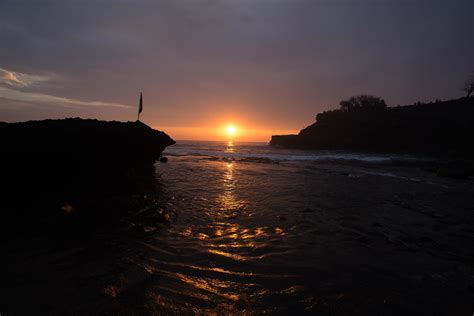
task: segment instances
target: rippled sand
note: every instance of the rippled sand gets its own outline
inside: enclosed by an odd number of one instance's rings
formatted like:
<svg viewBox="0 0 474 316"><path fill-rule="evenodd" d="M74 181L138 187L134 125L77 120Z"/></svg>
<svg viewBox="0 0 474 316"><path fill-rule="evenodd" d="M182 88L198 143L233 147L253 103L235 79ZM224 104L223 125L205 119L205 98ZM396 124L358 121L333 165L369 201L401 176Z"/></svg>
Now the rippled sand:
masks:
<svg viewBox="0 0 474 316"><path fill-rule="evenodd" d="M53 255L41 253L26 256L18 271L30 271L35 277L21 279L8 296L52 312L102 312L130 314L300 314L342 315L353 314L397 315L409 313L459 315L472 313L474 306L474 187L472 181L444 179L415 168L358 164L354 163L290 162L272 163L208 159L204 157L179 156L170 158L169 164L156 164L156 176L165 189L164 206L177 214L175 221L161 229L130 240L119 240L109 249L73 249L68 252Z"/></svg>

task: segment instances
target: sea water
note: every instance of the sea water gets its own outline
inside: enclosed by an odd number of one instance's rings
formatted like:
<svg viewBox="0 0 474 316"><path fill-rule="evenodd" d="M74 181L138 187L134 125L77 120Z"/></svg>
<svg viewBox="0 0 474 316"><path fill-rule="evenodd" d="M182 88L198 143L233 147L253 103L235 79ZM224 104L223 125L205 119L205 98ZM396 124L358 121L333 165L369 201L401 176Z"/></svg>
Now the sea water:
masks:
<svg viewBox="0 0 474 316"><path fill-rule="evenodd" d="M128 259L149 273L147 284L139 289L140 303L147 311L175 314L200 314L325 313L362 311L376 313L384 311L388 300L395 300L410 310L412 303L409 298L417 291L416 287L408 287L413 270L421 273L432 260L422 255L417 257L417 239L409 239L412 224L424 216L423 212L450 202L438 199L445 184L416 169L399 167L400 163L417 161L422 158L412 156L354 153L339 151L308 151L274 148L262 143L214 142L179 142L164 152L170 161L155 164L156 178L165 190L166 206L177 214L175 221L142 243ZM407 210L407 204L421 212ZM413 262L412 271L405 267ZM416 233L423 234L420 227ZM415 193L418 200L412 200Z"/></svg>

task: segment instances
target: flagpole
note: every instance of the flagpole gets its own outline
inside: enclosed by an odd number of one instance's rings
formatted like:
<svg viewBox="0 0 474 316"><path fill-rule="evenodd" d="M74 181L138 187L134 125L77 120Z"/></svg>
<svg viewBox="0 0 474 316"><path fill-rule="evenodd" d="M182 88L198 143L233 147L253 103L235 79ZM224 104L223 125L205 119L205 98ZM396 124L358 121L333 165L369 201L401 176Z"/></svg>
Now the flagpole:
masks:
<svg viewBox="0 0 474 316"><path fill-rule="evenodd" d="M142 92L140 92L139 106L138 111L137 121L139 121L140 113L142 112L143 108L143 103Z"/></svg>

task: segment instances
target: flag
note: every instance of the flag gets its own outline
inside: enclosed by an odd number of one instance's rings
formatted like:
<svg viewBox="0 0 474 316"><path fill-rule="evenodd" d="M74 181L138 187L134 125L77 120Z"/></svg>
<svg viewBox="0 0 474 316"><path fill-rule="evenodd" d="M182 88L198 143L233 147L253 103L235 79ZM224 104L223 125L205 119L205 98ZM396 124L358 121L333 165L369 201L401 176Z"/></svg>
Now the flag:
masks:
<svg viewBox="0 0 474 316"><path fill-rule="evenodd" d="M142 113L143 109L143 102L142 93L140 93L139 107L138 114Z"/></svg>

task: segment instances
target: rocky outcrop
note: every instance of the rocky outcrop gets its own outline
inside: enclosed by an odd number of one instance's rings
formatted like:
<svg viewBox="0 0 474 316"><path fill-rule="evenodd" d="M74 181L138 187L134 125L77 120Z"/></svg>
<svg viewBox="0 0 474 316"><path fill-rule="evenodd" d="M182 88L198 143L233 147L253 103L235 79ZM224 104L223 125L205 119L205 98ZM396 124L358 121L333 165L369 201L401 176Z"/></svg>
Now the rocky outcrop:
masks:
<svg viewBox="0 0 474 316"><path fill-rule="evenodd" d="M279 147L296 148L300 147L298 143L300 139L299 135L273 135L271 138L270 145Z"/></svg>
<svg viewBox="0 0 474 316"><path fill-rule="evenodd" d="M270 144L276 146L304 149L335 149L367 151L415 153L440 154L461 157L474 157L474 150L470 143L468 135L474 134L474 98L464 98L455 100L425 104L419 104L408 106L392 107L385 109L363 109L351 111L334 110L318 114L316 118L316 122L302 130L298 135L281 135L272 137Z"/></svg>
<svg viewBox="0 0 474 316"><path fill-rule="evenodd" d="M113 161L127 165L142 161L153 162L162 156L163 149L175 143L166 133L152 129L142 122L110 122L94 120L75 119L33 121L17 123L0 123L0 140L1 144L0 151L3 155L26 155L31 159L46 155L50 155L57 158L61 157L65 159L73 157L77 160L89 163L96 163L104 161Z"/></svg>
<svg viewBox="0 0 474 316"><path fill-rule="evenodd" d="M163 132L155 130L140 122L109 122L94 120L67 119L63 120L49 120L18 123L0 123L0 165L2 196L0 203L0 240L12 244L12 240L24 235L27 241L30 236L50 236L53 241L87 237L96 232L109 231L118 227L122 228L134 224L144 208L153 208L157 224L163 221L162 213L156 203L162 199L154 168L155 161L161 158L164 149L176 142ZM148 225L152 227L154 221L148 220Z"/></svg>

